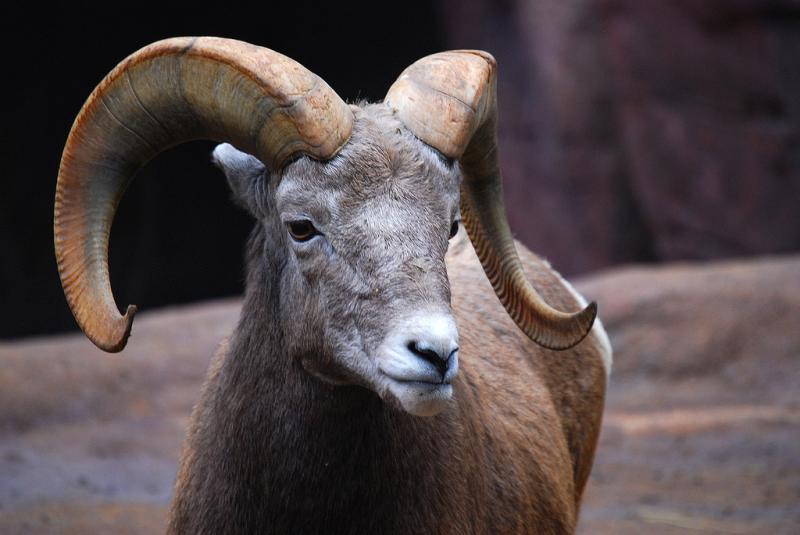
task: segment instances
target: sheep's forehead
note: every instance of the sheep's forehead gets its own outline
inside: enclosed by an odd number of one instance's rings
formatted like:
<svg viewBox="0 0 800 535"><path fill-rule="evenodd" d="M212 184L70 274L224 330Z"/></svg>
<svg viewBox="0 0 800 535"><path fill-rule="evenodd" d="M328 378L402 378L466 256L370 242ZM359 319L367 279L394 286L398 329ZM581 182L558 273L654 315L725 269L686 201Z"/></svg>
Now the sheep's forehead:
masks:
<svg viewBox="0 0 800 535"><path fill-rule="evenodd" d="M336 158L325 163L304 158L286 169L278 194L286 203L311 205L327 211L330 217L355 216L365 211L376 214L401 211L410 207L446 217L457 202L460 176L456 166L451 166L442 161L434 151L412 136L383 105L371 105L356 110L356 122L351 139Z"/></svg>

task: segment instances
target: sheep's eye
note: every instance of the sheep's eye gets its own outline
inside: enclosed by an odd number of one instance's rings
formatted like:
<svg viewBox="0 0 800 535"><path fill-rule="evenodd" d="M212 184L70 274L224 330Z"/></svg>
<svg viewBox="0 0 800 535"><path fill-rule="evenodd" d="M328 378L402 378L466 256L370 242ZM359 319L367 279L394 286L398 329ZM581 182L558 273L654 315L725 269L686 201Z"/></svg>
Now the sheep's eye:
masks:
<svg viewBox="0 0 800 535"><path fill-rule="evenodd" d="M459 222L460 221L456 220L452 223L450 230L449 238L451 239L458 233L459 227Z"/></svg>
<svg viewBox="0 0 800 535"><path fill-rule="evenodd" d="M319 233L318 231L309 220L297 220L287 222L287 228L290 235L295 241L304 242L309 240Z"/></svg>

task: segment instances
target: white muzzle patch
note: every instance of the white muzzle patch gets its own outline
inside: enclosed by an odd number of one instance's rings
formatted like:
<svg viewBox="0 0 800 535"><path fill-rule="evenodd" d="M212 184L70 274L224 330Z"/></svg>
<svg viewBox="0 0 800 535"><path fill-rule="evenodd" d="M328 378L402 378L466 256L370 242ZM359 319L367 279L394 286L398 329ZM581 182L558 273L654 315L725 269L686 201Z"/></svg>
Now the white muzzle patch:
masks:
<svg viewBox="0 0 800 535"><path fill-rule="evenodd" d="M387 335L377 352L376 361L386 390L397 399L405 410L413 415L430 416L437 414L443 410L452 396L452 382L458 371L458 334L456 324L451 314L439 312L421 312L405 318Z"/></svg>

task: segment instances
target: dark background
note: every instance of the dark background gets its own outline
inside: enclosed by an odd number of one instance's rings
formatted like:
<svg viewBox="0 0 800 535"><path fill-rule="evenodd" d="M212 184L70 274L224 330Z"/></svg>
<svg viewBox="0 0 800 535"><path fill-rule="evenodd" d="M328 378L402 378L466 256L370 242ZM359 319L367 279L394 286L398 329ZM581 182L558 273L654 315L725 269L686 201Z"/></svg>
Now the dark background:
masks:
<svg viewBox="0 0 800 535"><path fill-rule="evenodd" d="M52 248L52 205L59 160L71 123L93 86L124 57L152 41L177 35L214 35L235 38L272 48L295 59L325 79L343 98L379 100L403 68L423 55L447 48L468 47L490 50L499 61L500 147L511 224L518 237L566 274L580 274L623 263L691 260L771 254L797 250L800 244L800 6L793 0L609 0L471 1L441 0L434 2L312 4L263 2L243 7L227 1L212 10L194 4L73 2L1 9L3 115L0 121L0 338L76 329L60 288ZM237 294L242 288L242 249L251 221L231 203L222 175L208 162L212 143L194 142L166 152L145 167L126 195L114 223L110 256L112 281L119 304L135 303L145 310L163 305Z"/></svg>

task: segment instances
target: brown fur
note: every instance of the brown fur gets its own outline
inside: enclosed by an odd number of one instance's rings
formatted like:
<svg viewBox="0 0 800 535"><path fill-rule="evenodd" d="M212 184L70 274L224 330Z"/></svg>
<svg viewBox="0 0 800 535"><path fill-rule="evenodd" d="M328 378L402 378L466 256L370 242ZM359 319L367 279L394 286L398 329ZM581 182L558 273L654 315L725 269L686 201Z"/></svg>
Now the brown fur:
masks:
<svg viewBox="0 0 800 535"><path fill-rule="evenodd" d="M232 184L240 200L259 220L249 246L247 293L238 327L216 357L194 413L179 471L169 530L172 534L313 533L363 534L573 533L581 496L591 466L600 425L606 377L595 332L572 350L557 352L541 349L520 332L497 300L463 231L449 246L446 277L413 278L397 258L445 258L439 235L447 232L451 216L435 211L439 197L457 194L433 179L434 157L377 106L358 113L354 138L334 166L345 167L362 192L374 187L415 207L403 220L431 221L410 237L382 234L380 227L368 230L345 213L326 237L340 256L304 258L288 249L284 229L275 216L275 178L267 185L256 182ZM425 418L409 415L353 371L353 364L338 355L347 345L331 323L353 323L363 347L370 349L401 306L418 306L424 297L435 303L451 301L460 334L460 369L448 408L436 416ZM518 245L530 279L553 306L574 311L580 307L548 265ZM346 255L347 240L364 240L348 260L353 279L332 292L326 264ZM325 181L323 163L299 162L301 174ZM342 384L310 375L308 361ZM348 196L348 211L360 210L359 200ZM369 256L389 244L390 257ZM383 174L389 183L382 187L369 177ZM350 299L363 303L363 310L346 308ZM355 233L337 240L335 232L349 229ZM356 279L371 288L360 294ZM344 278L343 263L335 276Z"/></svg>

